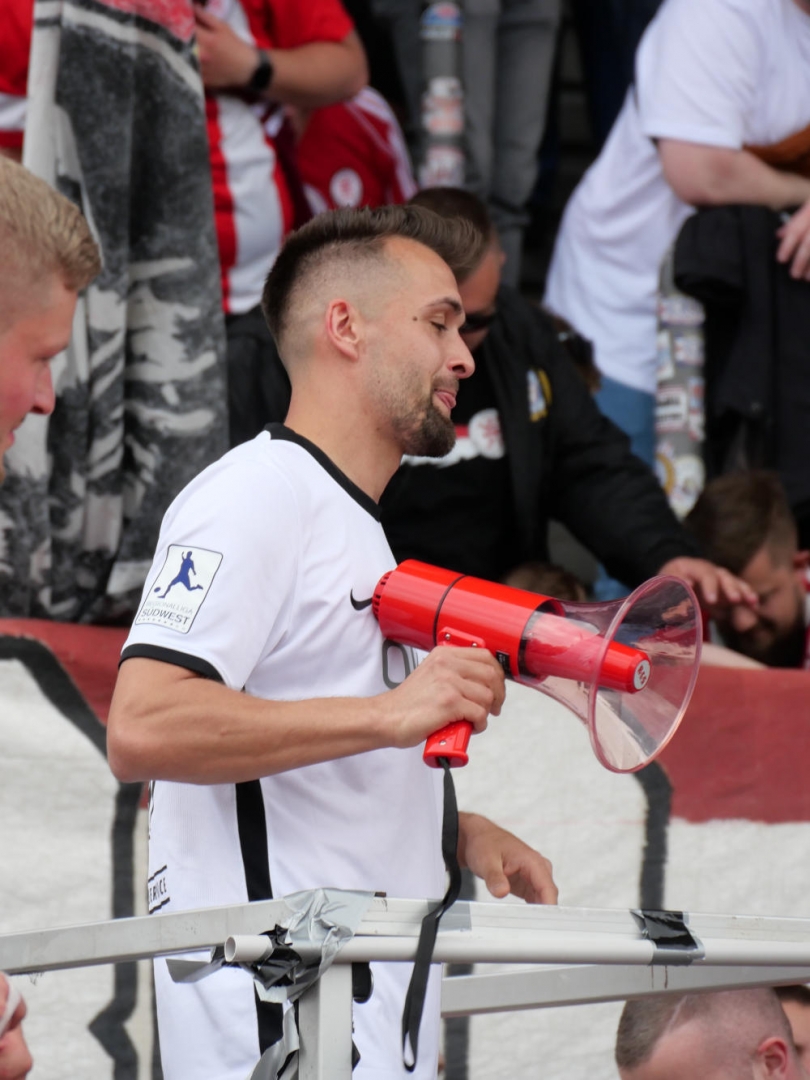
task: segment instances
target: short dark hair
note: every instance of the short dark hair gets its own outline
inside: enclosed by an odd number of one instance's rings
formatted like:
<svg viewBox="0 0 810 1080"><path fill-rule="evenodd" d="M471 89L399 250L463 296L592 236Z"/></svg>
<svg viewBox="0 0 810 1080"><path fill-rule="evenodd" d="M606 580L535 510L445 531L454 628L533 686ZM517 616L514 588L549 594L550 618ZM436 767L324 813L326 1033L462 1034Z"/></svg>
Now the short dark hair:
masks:
<svg viewBox="0 0 810 1080"><path fill-rule="evenodd" d="M708 484L685 520L685 526L697 539L708 559L739 575L764 545L779 555L795 551L797 544L797 528L783 487L777 475L765 470L752 470L747 472L733 473L716 478Z"/></svg>
<svg viewBox="0 0 810 1080"><path fill-rule="evenodd" d="M289 235L265 283L262 299L262 311L277 345L284 330L294 289L310 274L333 258L352 258L360 261L383 258L385 241L397 237L413 240L438 254L457 277L475 267L482 244L478 232L466 222L458 219L447 220L427 209L406 204L368 208L344 208L320 214Z"/></svg>
<svg viewBox="0 0 810 1080"><path fill-rule="evenodd" d="M467 222L475 228L482 238L479 254L473 266L461 275L455 275L461 284L477 268L496 236L496 232L485 203L473 193L457 187L431 187L423 189L411 198L410 205L421 206L447 219L457 218Z"/></svg>

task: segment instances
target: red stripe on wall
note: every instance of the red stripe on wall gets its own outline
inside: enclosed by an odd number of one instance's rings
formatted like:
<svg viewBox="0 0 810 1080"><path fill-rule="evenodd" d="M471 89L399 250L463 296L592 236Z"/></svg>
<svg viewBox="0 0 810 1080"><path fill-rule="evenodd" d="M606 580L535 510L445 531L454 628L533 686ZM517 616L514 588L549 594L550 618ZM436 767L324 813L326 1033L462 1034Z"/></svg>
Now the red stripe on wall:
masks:
<svg viewBox="0 0 810 1080"><path fill-rule="evenodd" d="M28 638L41 642L52 652L100 720L106 723L121 651L129 629L68 624L34 619L0 619L0 636Z"/></svg>
<svg viewBox="0 0 810 1080"><path fill-rule="evenodd" d="M673 784L672 816L696 823L719 819L742 819L769 823L810 822L810 720L807 701L810 696L810 673L796 670L747 671L738 669L702 667L692 702L681 727L659 759Z"/></svg>

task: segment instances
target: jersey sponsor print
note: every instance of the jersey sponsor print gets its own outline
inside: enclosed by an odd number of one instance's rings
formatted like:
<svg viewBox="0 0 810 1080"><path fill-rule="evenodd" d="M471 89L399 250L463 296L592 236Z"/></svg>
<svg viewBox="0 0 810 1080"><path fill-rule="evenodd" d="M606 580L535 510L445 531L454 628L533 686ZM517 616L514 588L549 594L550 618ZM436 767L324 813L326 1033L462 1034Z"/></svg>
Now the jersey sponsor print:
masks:
<svg viewBox="0 0 810 1080"><path fill-rule="evenodd" d="M163 567L143 602L135 621L136 625L146 623L165 627L187 635L213 582L223 557L221 553L210 551L203 548L186 548L182 545L170 545Z"/></svg>

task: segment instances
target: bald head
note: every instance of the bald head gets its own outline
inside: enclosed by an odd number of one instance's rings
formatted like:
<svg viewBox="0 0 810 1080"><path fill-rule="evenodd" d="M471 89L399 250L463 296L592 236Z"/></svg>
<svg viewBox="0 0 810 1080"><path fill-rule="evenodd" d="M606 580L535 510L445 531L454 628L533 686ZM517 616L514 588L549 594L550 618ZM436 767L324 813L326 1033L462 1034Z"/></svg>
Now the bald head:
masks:
<svg viewBox="0 0 810 1080"><path fill-rule="evenodd" d="M775 993L770 988L684 995L679 997L647 998L627 1002L619 1024L616 1046L616 1060L622 1080L732 1080L803 1080L805 1076L798 1061L789 1025Z"/></svg>

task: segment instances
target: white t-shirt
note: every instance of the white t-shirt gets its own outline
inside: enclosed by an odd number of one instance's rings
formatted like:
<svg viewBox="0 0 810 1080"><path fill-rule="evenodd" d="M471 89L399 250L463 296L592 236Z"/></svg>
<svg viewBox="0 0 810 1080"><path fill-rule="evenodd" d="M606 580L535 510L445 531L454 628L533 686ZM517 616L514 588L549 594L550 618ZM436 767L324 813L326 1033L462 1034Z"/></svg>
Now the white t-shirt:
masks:
<svg viewBox="0 0 810 1080"><path fill-rule="evenodd" d="M597 365L609 378L653 394L656 386L656 300L660 263L692 208L678 198L665 180L653 139L667 138L733 149L776 143L810 125L810 17L791 0L666 0L642 39L636 59L636 87L631 89L602 153L583 179L566 207L549 273L545 303L593 341Z"/></svg>
<svg viewBox="0 0 810 1080"><path fill-rule="evenodd" d="M403 680L416 657L383 639L369 602L379 578L395 565L373 501L351 483L319 450L279 425L229 453L194 480L175 500L165 517L152 569L123 656L148 656L179 664L258 697L281 700L378 694ZM442 791L439 772L425 767L420 750L380 750L270 776L249 784L198 785L156 782L150 805L149 884L150 910L175 911L194 907L237 903L320 887L384 891L391 897L440 897L445 889L441 849ZM252 979L239 970L224 970L194 984L173 984L160 960L155 972L163 1066L167 1080L245 1080L261 1053ZM401 1064L401 1016L411 965L376 965L374 991L367 1005L355 1006L355 1042L362 1056L353 1076L367 1080L408 1076ZM438 1047L438 969L434 969L420 1043L418 1077L435 1079Z"/></svg>

